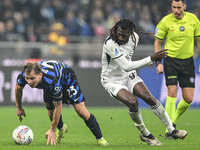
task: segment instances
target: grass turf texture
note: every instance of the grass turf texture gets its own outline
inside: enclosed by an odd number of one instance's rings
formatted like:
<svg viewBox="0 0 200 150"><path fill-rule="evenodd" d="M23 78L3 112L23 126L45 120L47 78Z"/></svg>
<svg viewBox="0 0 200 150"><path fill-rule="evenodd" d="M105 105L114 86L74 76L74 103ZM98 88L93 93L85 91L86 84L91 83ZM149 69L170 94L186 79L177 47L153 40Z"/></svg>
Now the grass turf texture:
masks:
<svg viewBox="0 0 200 150"><path fill-rule="evenodd" d="M67 125L69 129L61 143L56 145L57 146L46 145L45 133L50 128L50 122L47 113L46 109L43 107L24 107L27 116L23 118L23 122L19 122L15 107L0 107L0 117L1 121L0 126L0 150L36 150L34 149L42 150L46 150L50 148L52 150L97 150L105 149L110 150L126 150L130 149L143 150L169 150L173 149L182 150L196 150L200 148L200 142L199 138L200 132L199 127L200 123L200 119L198 119L200 115L200 110L196 109L189 109L179 121L177 125L177 129L184 129L188 131L188 135L185 140L165 140L164 135L165 127L155 115L148 109L141 109L144 121L146 125L152 134L158 138L163 144L162 146L150 146L145 143L140 141L139 137L139 133L130 118L128 114L128 109L124 107L120 108L102 108L88 107L88 109L97 119L100 125L103 134L105 139L109 142L110 146L108 147L102 147L98 146L95 138L86 126L84 122L76 113L72 108L68 107L63 107L63 120ZM34 138L33 142L29 145L16 145L12 139L12 131L19 125L27 125L32 129L34 134Z"/></svg>

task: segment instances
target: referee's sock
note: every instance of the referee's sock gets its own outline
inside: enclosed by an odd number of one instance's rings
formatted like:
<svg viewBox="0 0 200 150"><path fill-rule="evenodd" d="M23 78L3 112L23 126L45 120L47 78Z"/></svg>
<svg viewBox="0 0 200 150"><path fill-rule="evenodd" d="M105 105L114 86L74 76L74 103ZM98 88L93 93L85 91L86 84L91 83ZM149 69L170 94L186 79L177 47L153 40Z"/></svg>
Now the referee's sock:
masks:
<svg viewBox="0 0 200 150"><path fill-rule="evenodd" d="M165 110L168 114L171 120L173 119L176 109L176 98L168 96L165 104Z"/></svg>
<svg viewBox="0 0 200 150"><path fill-rule="evenodd" d="M173 123L176 123L179 117L188 109L191 104L192 103L188 104L187 101L186 103L184 99L183 99L178 103L176 111L172 120Z"/></svg>
<svg viewBox="0 0 200 150"><path fill-rule="evenodd" d="M169 116L172 121L173 119L175 114L176 108L176 98L168 96L166 100L165 106L165 110ZM166 133L169 131L166 129L165 133Z"/></svg>

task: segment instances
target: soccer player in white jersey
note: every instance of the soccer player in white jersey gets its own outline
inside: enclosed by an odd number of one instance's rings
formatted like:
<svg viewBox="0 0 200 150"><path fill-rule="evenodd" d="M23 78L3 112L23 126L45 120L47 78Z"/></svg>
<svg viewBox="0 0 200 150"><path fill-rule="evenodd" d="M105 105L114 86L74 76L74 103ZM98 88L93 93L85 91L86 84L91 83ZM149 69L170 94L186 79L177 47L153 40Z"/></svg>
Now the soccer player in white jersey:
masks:
<svg viewBox="0 0 200 150"><path fill-rule="evenodd" d="M125 104L129 109L129 114L135 125L141 133L140 136L141 140L145 142L150 145L162 145L162 143L151 134L145 126L142 117L140 110L138 106L138 102L136 97L143 99L150 107L153 112L162 122L166 127L171 134L174 139L181 138L179 139L183 139L187 136L187 131L183 130L176 130L172 125L172 123L168 115L159 101L155 99L148 89L145 85L143 81L137 74L136 69L153 63L153 61L157 61L165 58L167 54L167 50L162 50L153 54L153 55L137 61L132 61L131 59L136 48L139 40L139 36L142 31L138 30L133 22L129 19L121 19L116 23L110 31L110 35L106 39L103 46L102 59L102 63L101 82L106 91L113 97Z"/></svg>

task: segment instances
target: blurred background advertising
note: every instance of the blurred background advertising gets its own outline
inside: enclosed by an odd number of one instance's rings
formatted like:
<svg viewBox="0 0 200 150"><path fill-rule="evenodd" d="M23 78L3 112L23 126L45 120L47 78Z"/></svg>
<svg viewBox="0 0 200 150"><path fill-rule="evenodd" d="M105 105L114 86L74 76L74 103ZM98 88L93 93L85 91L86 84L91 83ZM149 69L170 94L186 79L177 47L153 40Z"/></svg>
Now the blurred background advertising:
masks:
<svg viewBox="0 0 200 150"><path fill-rule="evenodd" d="M112 99L104 89L100 83L101 61L101 56L103 43L113 25L121 18L131 18L139 29L150 34L144 35L140 38L139 44L135 51L133 59L136 60L143 58L152 54L154 50L153 44L154 40L154 33L157 23L161 20L163 16L169 14L171 10L170 0L82 0L0 0L0 62L0 105L15 105L14 90L16 82L16 78L18 74L27 60L55 59L66 63L74 69L78 77L78 80L87 100L87 105L92 106L122 106L122 104ZM167 92L164 80L164 76L156 74L155 64L137 70L139 75L144 81L154 96L164 104L167 96ZM23 100L25 104L40 105L43 103L42 90L32 89L26 86L24 93ZM195 50L196 84L194 100L191 107L200 107L200 74L198 71L198 64L200 64L200 60L197 47L195 44ZM200 0L187 0L187 11L194 13L200 19ZM181 90L179 93L177 101L181 100ZM139 101L141 107L146 107L147 105Z"/></svg>

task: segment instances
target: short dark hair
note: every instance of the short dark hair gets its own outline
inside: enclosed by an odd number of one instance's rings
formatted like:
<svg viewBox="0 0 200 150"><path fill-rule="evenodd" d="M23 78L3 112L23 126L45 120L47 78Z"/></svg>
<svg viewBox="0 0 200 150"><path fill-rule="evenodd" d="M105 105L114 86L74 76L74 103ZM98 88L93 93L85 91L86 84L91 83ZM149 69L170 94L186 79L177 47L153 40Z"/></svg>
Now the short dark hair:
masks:
<svg viewBox="0 0 200 150"><path fill-rule="evenodd" d="M182 1L184 3L187 1L185 0L172 0L172 2L175 1L177 2Z"/></svg>
<svg viewBox="0 0 200 150"><path fill-rule="evenodd" d="M25 64L23 70L23 72L27 72L25 73L30 74L33 70L36 74L40 74L42 72L41 67L41 65L37 62L29 62Z"/></svg>

